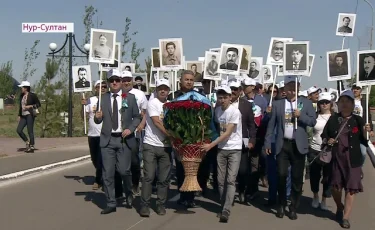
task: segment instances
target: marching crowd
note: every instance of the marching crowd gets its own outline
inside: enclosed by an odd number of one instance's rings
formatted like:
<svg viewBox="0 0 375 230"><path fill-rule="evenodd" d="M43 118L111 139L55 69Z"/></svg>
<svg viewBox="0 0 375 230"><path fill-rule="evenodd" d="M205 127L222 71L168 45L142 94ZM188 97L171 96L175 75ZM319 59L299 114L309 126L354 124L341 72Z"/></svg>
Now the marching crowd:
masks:
<svg viewBox="0 0 375 230"><path fill-rule="evenodd" d="M283 83L278 86L270 86L265 90L263 85L248 77L237 80L222 81L220 85L213 89L211 80L203 79L200 93L211 101L217 134L210 144L204 144L201 148L206 154L201 163L198 173L198 181L202 189L201 195L206 196L208 182L212 176L214 190L219 192L222 210L218 215L220 222L227 222L237 192L240 204L248 205L259 195L258 182L268 188L268 201L267 206L276 208L278 218L283 218L285 213L291 220L296 220L305 178L309 178L310 188L314 195L311 207L328 210L326 200L332 196L337 206L336 213L337 220L343 228L350 228L349 218L351 213L355 194L363 191L362 180L363 176L362 167L365 159L368 135L373 135L372 125L365 123L366 117L371 115L361 99L361 87L354 85L351 90L344 90L337 101L333 101L330 94L312 86L305 92L296 91L296 85L301 86L296 76L285 76ZM116 211L117 200L124 196L127 207L132 208L134 196L140 195L141 207L138 211L142 217L150 217L150 200L152 192L155 187L157 196L155 212L160 215L166 215L165 207L173 166L175 164L178 189L182 185L184 178L184 170L180 161L175 157L169 140L173 138L163 126L164 104L184 94L194 90L194 73L185 69L180 76L180 89L172 93L169 81L164 79L157 80L155 90L148 99L144 93L133 86L132 72L113 69L109 73L107 81L96 81L95 86L95 96L82 100L89 117L88 141L93 163L96 169L96 181L93 186L94 191L103 187L107 200L107 206L100 214L108 214ZM196 206L195 200L196 192L180 192L180 198L177 202L181 207L192 208ZM320 183L323 184L322 197L319 196ZM99 90L102 95L100 104L98 104ZM324 156L333 158L325 161Z"/></svg>

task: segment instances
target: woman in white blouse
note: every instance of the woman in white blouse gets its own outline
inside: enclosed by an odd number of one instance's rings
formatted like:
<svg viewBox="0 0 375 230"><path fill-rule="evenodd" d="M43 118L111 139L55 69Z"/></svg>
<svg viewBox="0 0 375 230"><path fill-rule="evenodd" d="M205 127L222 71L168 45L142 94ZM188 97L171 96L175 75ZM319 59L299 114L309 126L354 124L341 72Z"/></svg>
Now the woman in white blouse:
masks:
<svg viewBox="0 0 375 230"><path fill-rule="evenodd" d="M322 140L321 135L326 124L331 115L333 107L332 106L331 96L328 92L319 93L319 97L317 105L317 122L313 129L313 135L310 144L308 159L310 164L310 182L311 190L314 194L312 205L313 208L318 208L319 206L323 210L328 210L326 203L326 198L331 197L331 189L330 184L328 179L329 175L329 164L324 165L319 162L319 154L321 150ZM323 170L323 177L322 181L323 187L322 200L320 204L319 195L319 189L322 172Z"/></svg>

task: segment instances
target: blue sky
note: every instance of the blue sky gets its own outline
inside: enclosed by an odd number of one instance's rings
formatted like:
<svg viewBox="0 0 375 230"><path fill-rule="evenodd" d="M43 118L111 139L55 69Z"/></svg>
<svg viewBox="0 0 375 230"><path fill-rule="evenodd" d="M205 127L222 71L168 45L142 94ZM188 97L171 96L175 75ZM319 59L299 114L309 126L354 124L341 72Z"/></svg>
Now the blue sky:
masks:
<svg viewBox="0 0 375 230"><path fill-rule="evenodd" d="M38 80L44 72L45 55L49 52L48 46L52 41L61 46L65 39L63 34L29 34L21 33L21 22L74 22L77 41L81 42L84 37L83 15L85 5L92 5L98 9L98 18L103 21L102 29L110 29L118 31L117 41L122 40L122 33L126 15L132 19L131 30L136 30L140 33L132 39L137 41L139 47L145 47L145 52L140 58L140 62L143 66L144 60L150 53L150 48L158 46L158 38L179 37L183 38L184 54L187 60L195 60L210 48L220 47L220 43L248 44L253 46L253 56L261 56L266 57L271 37L292 37L296 40L310 40L310 53L316 55L312 76L302 80L302 87L306 88L312 85L317 85L322 87L335 86L335 82L327 82L326 57L326 51L341 49L342 38L335 35L338 13L342 12L351 13L355 12L357 0L305 0L301 1L293 0L233 0L229 1L217 0L184 0L116 0L100 1L96 0L64 1L39 0L27 1L14 0L3 2L2 7L0 30L4 31L0 45L0 64L13 59L14 67L14 76L17 80L21 78L24 63L24 48L30 48L36 39L41 40L37 50L42 53L34 65L39 71L29 80L33 83ZM363 0L359 0L355 33L361 40L362 45L361 49L370 49L366 46L366 28L371 25L371 9ZM355 55L358 47L358 41L356 37L346 39L345 48L350 48ZM357 71L352 66L352 72ZM94 75L94 80L99 77Z"/></svg>

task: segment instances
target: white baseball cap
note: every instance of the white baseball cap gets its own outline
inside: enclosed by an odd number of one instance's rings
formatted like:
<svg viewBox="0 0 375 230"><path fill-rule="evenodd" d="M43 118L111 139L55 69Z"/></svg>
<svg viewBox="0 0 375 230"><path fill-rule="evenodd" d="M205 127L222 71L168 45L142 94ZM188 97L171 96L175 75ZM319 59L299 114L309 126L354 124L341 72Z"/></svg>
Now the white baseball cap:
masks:
<svg viewBox="0 0 375 230"><path fill-rule="evenodd" d="M328 92L323 92L319 94L319 96L318 101L327 100L327 101L331 101L332 99L331 94Z"/></svg>
<svg viewBox="0 0 375 230"><path fill-rule="evenodd" d="M310 87L307 91L308 95L309 95L316 92L321 91L321 89L314 86L312 87Z"/></svg>
<svg viewBox="0 0 375 230"><path fill-rule="evenodd" d="M229 87L233 87L237 88L241 87L241 82L238 80L234 80L229 82Z"/></svg>
<svg viewBox="0 0 375 230"><path fill-rule="evenodd" d="M98 86L101 82L104 83L106 82L102 80L97 80L94 85L94 87Z"/></svg>
<svg viewBox="0 0 375 230"><path fill-rule="evenodd" d="M284 81L280 81L278 85L279 85L279 88L284 88L285 84L284 85Z"/></svg>
<svg viewBox="0 0 375 230"><path fill-rule="evenodd" d="M226 85L222 85L216 88L216 92L221 91L221 90L224 91L228 94L232 94L232 91L229 86Z"/></svg>
<svg viewBox="0 0 375 230"><path fill-rule="evenodd" d="M226 80L222 80L220 84L220 86L227 85L228 85L228 81Z"/></svg>
<svg viewBox="0 0 375 230"><path fill-rule="evenodd" d="M163 78L161 79L157 79L156 82L156 87L158 87L164 85L170 88L170 85L169 80ZM128 70L127 72L129 72Z"/></svg>
<svg viewBox="0 0 375 230"><path fill-rule="evenodd" d="M132 78L133 78L133 76L131 72L126 70L124 71L122 71L121 76L123 78L127 77Z"/></svg>
<svg viewBox="0 0 375 230"><path fill-rule="evenodd" d="M306 97L308 97L308 95L307 90L303 90L305 91L300 91L298 95Z"/></svg>
<svg viewBox="0 0 375 230"><path fill-rule="evenodd" d="M284 85L289 83L292 82L299 82L298 80L298 76L294 76L288 75L289 76L285 76L284 79Z"/></svg>
<svg viewBox="0 0 375 230"><path fill-rule="evenodd" d="M247 86L255 86L256 85L256 81L254 79L250 78L246 78L243 82L244 85Z"/></svg>
<svg viewBox="0 0 375 230"><path fill-rule="evenodd" d="M20 85L17 86L20 87L30 87L31 86L30 82L26 81L22 81Z"/></svg>
<svg viewBox="0 0 375 230"><path fill-rule="evenodd" d="M121 77L121 74L119 70L117 69L110 69L112 70L108 71L107 76L108 79L115 76L120 77Z"/></svg>

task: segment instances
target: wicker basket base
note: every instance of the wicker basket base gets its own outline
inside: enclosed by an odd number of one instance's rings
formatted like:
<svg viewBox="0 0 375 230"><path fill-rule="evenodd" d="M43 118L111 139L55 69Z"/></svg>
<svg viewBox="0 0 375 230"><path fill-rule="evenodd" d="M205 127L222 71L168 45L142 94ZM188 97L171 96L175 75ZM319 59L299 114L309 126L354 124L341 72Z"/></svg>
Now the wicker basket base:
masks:
<svg viewBox="0 0 375 230"><path fill-rule="evenodd" d="M182 192L189 192L202 191L202 189L199 185L197 178L198 169L200 164L200 160L192 161L184 161L183 159L182 163L185 173L185 178L183 184L179 190Z"/></svg>

